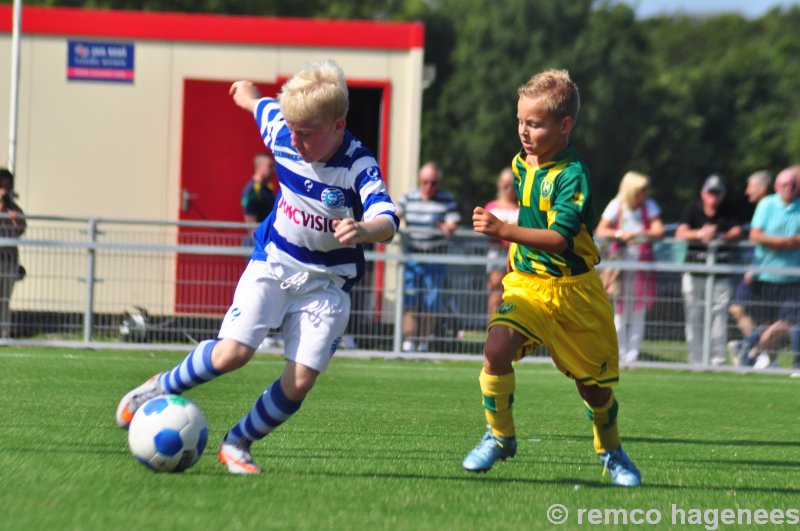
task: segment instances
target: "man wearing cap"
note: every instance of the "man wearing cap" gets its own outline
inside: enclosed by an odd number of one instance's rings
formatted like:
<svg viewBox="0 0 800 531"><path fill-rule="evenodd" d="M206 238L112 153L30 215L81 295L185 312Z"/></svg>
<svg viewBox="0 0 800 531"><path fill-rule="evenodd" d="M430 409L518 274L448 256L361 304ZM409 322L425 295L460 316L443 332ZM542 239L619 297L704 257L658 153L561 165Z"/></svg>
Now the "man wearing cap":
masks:
<svg viewBox="0 0 800 531"><path fill-rule="evenodd" d="M715 174L705 180L700 193L700 200L689 205L684 209L675 237L688 242L686 261L690 263L728 263L732 260L735 248L731 245L742 238L742 226L738 217L724 202L726 187L723 178ZM686 325L685 329L689 363L700 365L703 361L703 335L705 294L707 274L683 273L681 288L685 309ZM717 275L714 280L712 293L711 344L711 362L717 364L725 362L728 309L732 292L732 286L729 278Z"/></svg>

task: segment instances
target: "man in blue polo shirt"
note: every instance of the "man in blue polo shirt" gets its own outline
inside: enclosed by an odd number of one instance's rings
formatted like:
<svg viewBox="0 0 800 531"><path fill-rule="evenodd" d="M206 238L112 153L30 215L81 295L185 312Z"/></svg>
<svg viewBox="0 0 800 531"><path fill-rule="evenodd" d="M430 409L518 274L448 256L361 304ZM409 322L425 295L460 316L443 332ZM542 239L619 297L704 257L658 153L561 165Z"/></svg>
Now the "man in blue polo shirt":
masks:
<svg viewBox="0 0 800 531"><path fill-rule="evenodd" d="M788 268L800 266L800 164L784 169L777 177L775 183L776 193L766 197L758 204L751 223L750 239L757 244L754 257L754 265ZM753 364L756 369L765 368L776 361L774 356L769 354L774 348L777 340L798 324L800 317L800 278L796 276L765 272L755 275L755 281L761 284L761 299L769 303L769 325L760 335L757 342L742 361L748 365ZM793 345L795 367L800 369L800 345Z"/></svg>

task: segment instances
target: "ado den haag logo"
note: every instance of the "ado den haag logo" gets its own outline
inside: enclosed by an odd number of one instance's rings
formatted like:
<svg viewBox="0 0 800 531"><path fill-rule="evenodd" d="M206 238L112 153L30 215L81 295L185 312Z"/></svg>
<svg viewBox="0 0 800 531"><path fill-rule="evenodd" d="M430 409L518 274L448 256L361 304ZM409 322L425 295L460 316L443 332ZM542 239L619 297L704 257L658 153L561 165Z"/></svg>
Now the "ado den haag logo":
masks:
<svg viewBox="0 0 800 531"><path fill-rule="evenodd" d="M501 314L506 314L514 310L515 308L515 304L511 303L504 303L498 308L497 313L503 315Z"/></svg>
<svg viewBox="0 0 800 531"><path fill-rule="evenodd" d="M323 190L321 194L321 199L324 204L331 208L339 208L343 206L345 202L345 198L344 194L341 190L337 188L330 187Z"/></svg>
<svg viewBox="0 0 800 531"><path fill-rule="evenodd" d="M540 194L543 199L548 199L553 191L553 180L545 179L541 185Z"/></svg>

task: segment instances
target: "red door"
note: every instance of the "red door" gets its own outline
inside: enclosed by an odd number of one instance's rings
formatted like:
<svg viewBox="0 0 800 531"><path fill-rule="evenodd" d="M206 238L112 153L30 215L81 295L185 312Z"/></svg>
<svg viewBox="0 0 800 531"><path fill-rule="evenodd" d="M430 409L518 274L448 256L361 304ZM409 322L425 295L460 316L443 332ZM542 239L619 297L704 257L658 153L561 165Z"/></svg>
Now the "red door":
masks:
<svg viewBox="0 0 800 531"><path fill-rule="evenodd" d="M179 220L229 221L242 222L243 216L240 201L242 189L252 175L254 155L266 151L252 116L235 105L228 93L231 82L186 79L184 84L183 133ZM209 315L222 315L230 304L236 284L247 262L247 256L197 255L181 253L177 256L176 312ZM206 228L180 227L178 238L179 244L198 244L241 248L247 236L244 230L213 230ZM275 96L280 89L279 85L258 85L263 96Z"/></svg>

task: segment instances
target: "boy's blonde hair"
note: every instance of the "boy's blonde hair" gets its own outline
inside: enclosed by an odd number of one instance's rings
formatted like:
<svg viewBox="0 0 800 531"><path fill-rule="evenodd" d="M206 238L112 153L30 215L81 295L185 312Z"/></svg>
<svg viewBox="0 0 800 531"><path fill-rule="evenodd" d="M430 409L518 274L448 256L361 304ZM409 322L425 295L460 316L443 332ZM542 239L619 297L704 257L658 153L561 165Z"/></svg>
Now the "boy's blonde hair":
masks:
<svg viewBox="0 0 800 531"><path fill-rule="evenodd" d="M334 61L328 59L321 62L310 63L284 83L278 96L281 112L288 121L309 121L326 124L330 124L336 120L346 118L349 106L348 90L346 84L343 71Z"/></svg>
<svg viewBox="0 0 800 531"><path fill-rule="evenodd" d="M518 88L518 95L533 99L541 99L547 111L557 119L571 117L574 122L577 118L580 107L580 97L577 85L571 79L567 70L559 70L551 69L537 74L532 77L524 84Z"/></svg>
<svg viewBox="0 0 800 531"><path fill-rule="evenodd" d="M634 200L637 194L649 187L649 177L643 174L633 171L628 171L623 177L620 182L619 189L617 196L621 208L626 207L629 209L633 209Z"/></svg>

